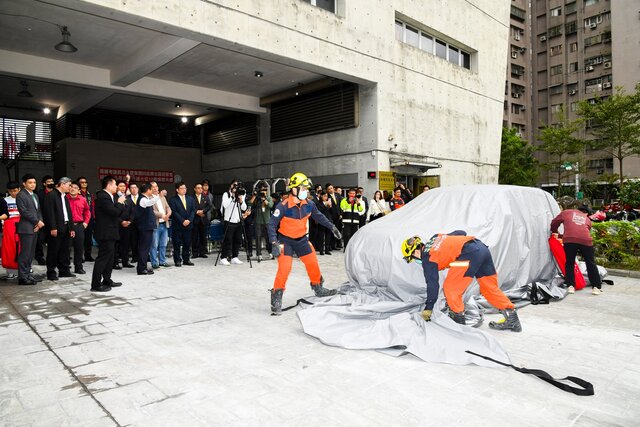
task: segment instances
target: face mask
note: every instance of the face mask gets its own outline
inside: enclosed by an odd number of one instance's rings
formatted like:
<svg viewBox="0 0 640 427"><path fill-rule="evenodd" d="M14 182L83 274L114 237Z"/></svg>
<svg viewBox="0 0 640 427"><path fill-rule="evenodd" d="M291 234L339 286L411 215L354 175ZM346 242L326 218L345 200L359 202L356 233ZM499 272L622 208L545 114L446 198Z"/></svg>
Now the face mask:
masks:
<svg viewBox="0 0 640 427"><path fill-rule="evenodd" d="M298 194L298 198L299 200L303 200L307 198L308 196L308 191L306 190L299 190Z"/></svg>
<svg viewBox="0 0 640 427"><path fill-rule="evenodd" d="M47 184L46 187L50 189L53 189L55 186L55 184L51 183L53 184Z"/></svg>
<svg viewBox="0 0 640 427"><path fill-rule="evenodd" d="M420 259L416 259L414 260L417 264L422 265L422 260Z"/></svg>

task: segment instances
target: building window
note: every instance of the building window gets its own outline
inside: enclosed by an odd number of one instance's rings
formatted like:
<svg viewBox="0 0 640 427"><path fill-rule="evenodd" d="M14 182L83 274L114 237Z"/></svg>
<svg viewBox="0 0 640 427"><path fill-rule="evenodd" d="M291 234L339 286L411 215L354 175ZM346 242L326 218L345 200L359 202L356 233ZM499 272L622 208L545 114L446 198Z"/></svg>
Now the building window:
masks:
<svg viewBox="0 0 640 427"><path fill-rule="evenodd" d="M561 112L563 108L563 104L561 103L559 104L555 104L551 106L551 112L552 114L556 114Z"/></svg>
<svg viewBox="0 0 640 427"><path fill-rule="evenodd" d="M423 31L409 25L399 20L395 20L395 36L397 40L422 50L430 54L433 54L454 64L470 70L470 53L466 52L458 47L437 38Z"/></svg>
<svg viewBox="0 0 640 427"><path fill-rule="evenodd" d="M572 112L576 112L578 109L578 103L576 102L572 102L570 105L570 111Z"/></svg>
<svg viewBox="0 0 640 427"><path fill-rule="evenodd" d="M562 30L564 25L560 24L562 25L559 25L549 28L547 32L549 38L557 37L562 35Z"/></svg>
<svg viewBox="0 0 640 427"><path fill-rule="evenodd" d="M574 62L569 64L569 71L570 73L577 72L578 70L578 62Z"/></svg>
<svg viewBox="0 0 640 427"><path fill-rule="evenodd" d="M578 43L576 42L574 42L570 44L570 52L576 52L578 49Z"/></svg>
<svg viewBox="0 0 640 427"><path fill-rule="evenodd" d="M551 47L550 52L550 56L554 56L558 55L562 53L562 44Z"/></svg>
<svg viewBox="0 0 640 427"><path fill-rule="evenodd" d="M562 94L563 92L563 85L560 84L560 85L551 86L549 89L549 94L552 95Z"/></svg>
<svg viewBox="0 0 640 427"><path fill-rule="evenodd" d="M568 15L572 13L575 13L577 8L576 6L576 2L571 2L573 3L567 3L565 6L565 15Z"/></svg>
<svg viewBox="0 0 640 427"><path fill-rule="evenodd" d="M515 18L519 20L524 21L526 18L526 11L512 5L511 8L511 15Z"/></svg>
<svg viewBox="0 0 640 427"><path fill-rule="evenodd" d="M585 38L584 41L585 48L591 46L602 43L602 35L600 34L595 36Z"/></svg>
<svg viewBox="0 0 640 427"><path fill-rule="evenodd" d="M570 95L574 95L577 93L578 85L577 83L570 83L572 84L567 84L567 91L569 94Z"/></svg>
<svg viewBox="0 0 640 427"><path fill-rule="evenodd" d="M562 74L563 70L563 68L562 64L558 64L560 65L552 66L550 69L550 73L552 76Z"/></svg>
<svg viewBox="0 0 640 427"><path fill-rule="evenodd" d="M511 75L514 77L519 78L525 75L525 68L521 66L515 64L511 64Z"/></svg>
<svg viewBox="0 0 640 427"><path fill-rule="evenodd" d="M597 4L600 0L584 0L584 5L585 7Z"/></svg>
<svg viewBox="0 0 640 427"><path fill-rule="evenodd" d="M336 12L336 1L334 0L303 0L304 2L309 3L312 5L328 11L334 13Z"/></svg>
<svg viewBox="0 0 640 427"><path fill-rule="evenodd" d="M557 7L550 10L550 15L554 17L557 16L561 16L562 12L562 8L561 7Z"/></svg>
<svg viewBox="0 0 640 427"><path fill-rule="evenodd" d="M511 34L515 41L520 41L524 36L524 30L514 26L511 26Z"/></svg>
<svg viewBox="0 0 640 427"><path fill-rule="evenodd" d="M576 33L577 33L577 21L573 21L571 22L570 22L565 25L566 29L566 35L570 35Z"/></svg>

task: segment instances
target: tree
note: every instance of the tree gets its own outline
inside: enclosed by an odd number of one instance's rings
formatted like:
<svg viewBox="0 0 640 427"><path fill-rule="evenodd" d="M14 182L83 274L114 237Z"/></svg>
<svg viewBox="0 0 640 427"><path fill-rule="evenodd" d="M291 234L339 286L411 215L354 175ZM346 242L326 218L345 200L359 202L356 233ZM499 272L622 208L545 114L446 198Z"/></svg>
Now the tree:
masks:
<svg viewBox="0 0 640 427"><path fill-rule="evenodd" d="M591 148L600 150L610 155L618 161L620 186L622 188L624 184L623 161L627 157L640 154L640 82L635 89L635 93L627 95L622 87L617 87L615 93L606 99L598 99L592 104L587 101L580 101L578 109L579 114L584 122L588 124L587 131L595 139L587 141Z"/></svg>
<svg viewBox="0 0 640 427"><path fill-rule="evenodd" d="M622 205L624 206L628 205L631 209L640 207L640 181L636 181L628 180L620 191L619 196Z"/></svg>
<svg viewBox="0 0 640 427"><path fill-rule="evenodd" d="M528 144L527 141L517 134L517 129L504 127L502 133L501 154L499 172L499 183L502 184L526 186L535 186L538 175L537 162L533 155L535 148Z"/></svg>
<svg viewBox="0 0 640 427"><path fill-rule="evenodd" d="M573 168L569 170L563 167L564 163L568 162L572 163L576 162L579 158L578 154L581 153L585 144L583 140L573 135L580 129L580 123L578 120L574 121L569 121L562 109L556 114L555 123L548 125L544 125L541 129L538 138L541 143L539 150L547 154L547 161L542 163L541 166L546 169L557 173L557 196L562 196L562 189L561 185L563 178L579 172Z"/></svg>

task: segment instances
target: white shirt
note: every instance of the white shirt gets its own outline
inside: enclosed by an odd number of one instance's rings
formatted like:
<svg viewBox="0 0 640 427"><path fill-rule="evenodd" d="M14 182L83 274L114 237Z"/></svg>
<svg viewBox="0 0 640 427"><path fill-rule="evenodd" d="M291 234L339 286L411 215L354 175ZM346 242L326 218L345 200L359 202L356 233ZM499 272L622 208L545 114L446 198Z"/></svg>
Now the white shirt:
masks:
<svg viewBox="0 0 640 427"><path fill-rule="evenodd" d="M61 192L59 192L61 196L62 203L62 207L64 219L65 222L69 222L69 216L66 207L66 197L65 193Z"/></svg>
<svg viewBox="0 0 640 427"><path fill-rule="evenodd" d="M146 196L143 195L143 197L140 201L139 203L142 208L145 208L150 207L157 203L160 199L159 196L155 195L150 198Z"/></svg>
<svg viewBox="0 0 640 427"><path fill-rule="evenodd" d="M221 211L224 215L224 221L227 221L231 223L240 223L240 216L242 212L248 208L244 200L244 197L242 197L242 202L239 206L236 203L236 199L232 198L229 194L229 192L225 192L223 196L222 202Z"/></svg>

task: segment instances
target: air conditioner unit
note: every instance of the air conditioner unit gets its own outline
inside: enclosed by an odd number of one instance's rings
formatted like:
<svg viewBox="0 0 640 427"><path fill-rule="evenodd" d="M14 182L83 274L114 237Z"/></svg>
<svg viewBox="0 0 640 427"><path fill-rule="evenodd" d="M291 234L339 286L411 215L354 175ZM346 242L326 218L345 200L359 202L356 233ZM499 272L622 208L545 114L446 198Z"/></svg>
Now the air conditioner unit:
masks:
<svg viewBox="0 0 640 427"><path fill-rule="evenodd" d="M604 66L605 69L609 69L612 68L612 63L610 62L604 62L603 66Z"/></svg>
<svg viewBox="0 0 640 427"><path fill-rule="evenodd" d="M603 62L603 58L601 57L597 57L596 59L595 57L594 64L599 64Z"/></svg>
<svg viewBox="0 0 640 427"><path fill-rule="evenodd" d="M512 93L512 96L515 98L519 98L520 96L520 94L518 93Z"/></svg>
<svg viewBox="0 0 640 427"><path fill-rule="evenodd" d="M594 29L596 29L598 24L594 22L592 22L591 24L590 22L589 28Z"/></svg>
<svg viewBox="0 0 640 427"><path fill-rule="evenodd" d="M540 35L540 42L545 42L547 39L546 35L542 35L541 37Z"/></svg>
<svg viewBox="0 0 640 427"><path fill-rule="evenodd" d="M525 106L521 106L520 109L520 111L526 111L526 107Z"/></svg>
<svg viewBox="0 0 640 427"><path fill-rule="evenodd" d="M591 65L587 66L585 68L586 73L587 72L592 72L594 71L594 67Z"/></svg>
<svg viewBox="0 0 640 427"><path fill-rule="evenodd" d="M511 57L514 59L516 59L518 56L517 52L511 52Z"/></svg>
<svg viewBox="0 0 640 427"><path fill-rule="evenodd" d="M519 41L521 40L521 36L520 33L516 33L514 36L514 40Z"/></svg>
<svg viewBox="0 0 640 427"><path fill-rule="evenodd" d="M526 52L526 48L520 48L520 54L524 54Z"/></svg>
<svg viewBox="0 0 640 427"><path fill-rule="evenodd" d="M569 92L569 96L570 95L572 96L577 94L577 90L570 90Z"/></svg>
<svg viewBox="0 0 640 427"><path fill-rule="evenodd" d="M608 89L612 87L612 83L610 82L604 82L602 86L603 86L604 89Z"/></svg>
<svg viewBox="0 0 640 427"><path fill-rule="evenodd" d="M588 100L589 104L594 105L597 103L596 99L590 99Z"/></svg>

